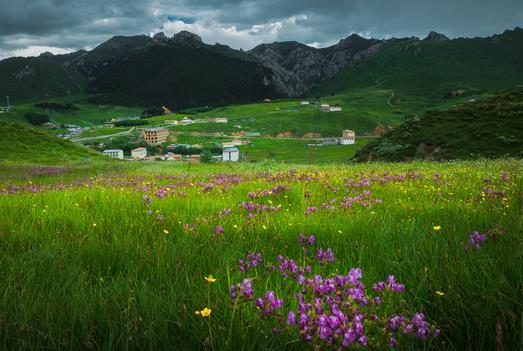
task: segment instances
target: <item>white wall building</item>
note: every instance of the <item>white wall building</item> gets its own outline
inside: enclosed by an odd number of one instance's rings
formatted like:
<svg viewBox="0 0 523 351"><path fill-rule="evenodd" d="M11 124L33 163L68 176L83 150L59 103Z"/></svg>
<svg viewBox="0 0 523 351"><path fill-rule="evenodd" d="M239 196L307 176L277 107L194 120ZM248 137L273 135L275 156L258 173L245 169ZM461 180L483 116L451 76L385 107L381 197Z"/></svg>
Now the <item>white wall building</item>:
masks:
<svg viewBox="0 0 523 351"><path fill-rule="evenodd" d="M225 147L223 148L222 159L223 161L227 161L238 162L239 160L239 149L235 147Z"/></svg>
<svg viewBox="0 0 523 351"><path fill-rule="evenodd" d="M187 117L185 117L178 123L182 125L187 125L195 123L193 122L195 121Z"/></svg>
<svg viewBox="0 0 523 351"><path fill-rule="evenodd" d="M320 106L321 110L326 112L330 112L330 105L328 104L321 104Z"/></svg>
<svg viewBox="0 0 523 351"><path fill-rule="evenodd" d="M355 144L355 132L351 130L343 130L342 132L342 136L340 140L340 144L345 145L350 145Z"/></svg>
<svg viewBox="0 0 523 351"><path fill-rule="evenodd" d="M108 149L103 151L103 154L110 157L115 158L122 159L124 158L123 151L124 150L118 149Z"/></svg>
<svg viewBox="0 0 523 351"><path fill-rule="evenodd" d="M147 149L144 147L141 147L131 150L131 155L133 159L137 160L141 160L147 157Z"/></svg>
<svg viewBox="0 0 523 351"><path fill-rule="evenodd" d="M330 106L330 107L329 111L332 112L337 112L342 111L342 107L340 106Z"/></svg>
<svg viewBox="0 0 523 351"><path fill-rule="evenodd" d="M301 103L299 104L306 106L304 105L309 105L309 101L301 101Z"/></svg>

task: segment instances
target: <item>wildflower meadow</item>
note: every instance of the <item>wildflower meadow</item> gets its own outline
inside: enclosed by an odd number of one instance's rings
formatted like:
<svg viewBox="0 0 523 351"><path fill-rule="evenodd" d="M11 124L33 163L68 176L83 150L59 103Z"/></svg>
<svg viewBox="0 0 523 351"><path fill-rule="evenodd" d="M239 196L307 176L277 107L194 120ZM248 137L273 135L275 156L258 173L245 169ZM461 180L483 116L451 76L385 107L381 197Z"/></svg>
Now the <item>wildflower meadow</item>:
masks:
<svg viewBox="0 0 523 351"><path fill-rule="evenodd" d="M514 350L523 348L523 221L522 216L523 164L518 160L435 163L381 164L330 166L240 165L236 167L195 165L189 170L174 167L146 165L90 170L52 168L8 173L0 178L0 349L120 350L343 350L347 349L452 350Z"/></svg>

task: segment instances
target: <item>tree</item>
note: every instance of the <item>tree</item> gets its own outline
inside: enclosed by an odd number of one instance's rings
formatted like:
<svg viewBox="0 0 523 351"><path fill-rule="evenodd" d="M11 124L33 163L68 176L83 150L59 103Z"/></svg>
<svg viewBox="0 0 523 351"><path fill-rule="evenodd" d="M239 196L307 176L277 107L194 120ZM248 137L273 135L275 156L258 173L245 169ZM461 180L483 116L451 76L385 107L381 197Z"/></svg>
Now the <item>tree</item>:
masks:
<svg viewBox="0 0 523 351"><path fill-rule="evenodd" d="M50 119L49 116L45 115L46 114L41 114L30 112L26 113L25 112L25 117L30 124L37 125L41 125L45 123L49 122Z"/></svg>
<svg viewBox="0 0 523 351"><path fill-rule="evenodd" d="M209 149L205 149L201 152L200 161L203 163L209 163L211 162L213 157L213 153Z"/></svg>

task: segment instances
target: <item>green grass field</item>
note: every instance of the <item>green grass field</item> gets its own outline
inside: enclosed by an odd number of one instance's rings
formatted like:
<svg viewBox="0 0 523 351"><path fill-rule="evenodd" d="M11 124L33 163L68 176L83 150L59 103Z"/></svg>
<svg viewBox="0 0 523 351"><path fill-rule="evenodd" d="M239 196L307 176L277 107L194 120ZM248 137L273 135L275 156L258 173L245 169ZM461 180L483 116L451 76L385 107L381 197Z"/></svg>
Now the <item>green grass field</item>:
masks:
<svg viewBox="0 0 523 351"><path fill-rule="evenodd" d="M33 104L22 104L14 106L9 113L0 114L0 121L20 123L27 123L24 114L28 112L33 112L47 114L50 118L50 122L56 125L65 124L72 124L86 127L101 124L113 118L133 116L139 116L142 110L141 108L99 105L95 105L87 103L87 96L80 94L66 97L46 100L46 102L71 103L78 107L79 110L58 112L34 107ZM60 129L53 132L62 133Z"/></svg>
<svg viewBox="0 0 523 351"><path fill-rule="evenodd" d="M299 266L310 264L311 270L304 273L306 279L318 274L324 278L347 274L352 267L360 267L369 300L375 295L371 284L392 274L406 287L403 293L393 294L387 287L381 304L366 304L346 296L344 288L336 293L345 317L364 310L364 330L370 348L386 350L392 330L383 335L383 327L394 314L404 314L408 322L415 311L423 312L429 324L441 329L441 336L434 339L432 326L428 340L418 340L401 326L397 339L399 349L422 350L515 350L523 347L522 333L523 230L522 165L520 160L433 163L302 166L269 163L247 164L220 164L99 162L94 160L75 166L52 168L1 166L0 171L0 276L3 285L0 296L0 344L2 349L191 350L195 349L236 350L301 350L327 346L318 327L309 330L314 336L311 343L301 340L297 326L285 324L288 311L298 309L295 294L304 288L290 276L284 279L278 268L277 255L293 257ZM336 259L331 263L306 256L298 244L299 233L314 234L317 242L309 251L332 248ZM271 290L284 303L262 318L253 300ZM229 287L248 277L252 279L253 297L244 290L239 299L231 300ZM237 263L249 252L261 252L263 261L242 273ZM469 237L475 230L487 235L479 249L470 246ZM307 312L312 320L321 323L314 309ZM251 213L241 203L253 201ZM328 292L319 299L326 309ZM217 279L213 284L203 279L210 275ZM350 319L343 328L357 327ZM339 335L332 343L341 343Z"/></svg>
<svg viewBox="0 0 523 351"><path fill-rule="evenodd" d="M319 133L323 136L339 136L342 129L351 129L360 134L372 134L377 126L386 128L400 124L406 115L420 113L435 103L421 97L407 97L395 98L390 90L360 89L322 98L320 103L338 104L344 109L340 112L327 113L320 110L318 105L313 104L306 106L301 106L299 100L289 100L222 107L199 113L189 116L194 119L203 119L215 117L228 117L229 124L201 123L184 126L171 127L172 130L178 130L188 132L217 132L232 133L242 131L257 131L265 135L275 136L279 133L289 131L299 138L307 133ZM149 120L155 125L162 125L165 119L181 119L184 115L154 117ZM240 125L242 129L237 129L233 125Z"/></svg>

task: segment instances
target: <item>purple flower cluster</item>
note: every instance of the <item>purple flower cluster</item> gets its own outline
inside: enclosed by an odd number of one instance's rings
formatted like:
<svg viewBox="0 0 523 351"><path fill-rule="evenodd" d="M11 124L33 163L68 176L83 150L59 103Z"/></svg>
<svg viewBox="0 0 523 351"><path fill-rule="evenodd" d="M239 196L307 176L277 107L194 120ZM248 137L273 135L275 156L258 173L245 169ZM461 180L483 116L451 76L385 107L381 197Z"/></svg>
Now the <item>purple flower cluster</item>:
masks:
<svg viewBox="0 0 523 351"><path fill-rule="evenodd" d="M238 206L242 208L243 208L249 212L249 214L256 213L254 212L259 213L271 211L277 211L281 209L281 206L273 206L256 203L250 202L243 202Z"/></svg>
<svg viewBox="0 0 523 351"><path fill-rule="evenodd" d="M220 210L219 214L222 218L228 216L232 214L232 210L230 208L226 208L222 210Z"/></svg>
<svg viewBox="0 0 523 351"><path fill-rule="evenodd" d="M262 297L258 297L255 302L255 306L260 309L262 315L272 315L275 311L283 306L283 299L277 299L275 295L274 291L267 291L264 298Z"/></svg>
<svg viewBox="0 0 523 351"><path fill-rule="evenodd" d="M244 278L242 282L238 284L234 284L230 286L230 293L231 299L233 302L237 299L240 299L244 301L247 301L252 299L254 294L254 291L252 287L252 280L248 278Z"/></svg>
<svg viewBox="0 0 523 351"><path fill-rule="evenodd" d="M158 198L165 198L168 194L168 193L165 187L161 187L155 192L155 196Z"/></svg>
<svg viewBox="0 0 523 351"><path fill-rule="evenodd" d="M374 284L373 287L375 292L381 292L387 289L387 288L396 293L403 292L405 291L405 287L404 284L398 283L395 282L395 279L393 275L389 275L387 279L387 283L380 281Z"/></svg>
<svg viewBox="0 0 523 351"><path fill-rule="evenodd" d="M316 252L316 258L320 266L326 263L331 263L335 261L334 253L331 248L326 248L328 249L324 250L320 247Z"/></svg>
<svg viewBox="0 0 523 351"><path fill-rule="evenodd" d="M477 250L480 250L482 244L487 238L487 236L476 231L475 231L469 236L468 241L467 249L468 248L473 248Z"/></svg>
<svg viewBox="0 0 523 351"><path fill-rule="evenodd" d="M431 328L430 324L426 321L423 313L417 312L410 320L404 316L400 315L393 315L388 319L387 329L393 333L389 340L389 345L396 345L397 341L397 333L401 331L404 334L410 334L415 335L416 339L425 340L429 338L431 334ZM433 329L433 337L438 337L440 334L440 329Z"/></svg>
<svg viewBox="0 0 523 351"><path fill-rule="evenodd" d="M262 262L263 260L262 254L260 253L249 252L246 256L245 260L241 259L239 259L239 268L241 272L245 272L249 270L250 268L258 266L258 264Z"/></svg>
<svg viewBox="0 0 523 351"><path fill-rule="evenodd" d="M305 273L310 273L312 270L311 266L300 267L293 259L279 255L278 258L278 264L277 268L281 273L284 278L290 277L299 281L303 281Z"/></svg>
<svg viewBox="0 0 523 351"><path fill-rule="evenodd" d="M208 183L200 182L199 184L201 187L201 192L207 192L211 191L214 187L215 185L212 183Z"/></svg>
<svg viewBox="0 0 523 351"><path fill-rule="evenodd" d="M341 209L342 208L349 208L353 206L354 204L358 204L364 207L368 208L372 207L373 202L374 203L382 203L382 200L378 199L372 199L372 194L370 190L364 190L358 195L354 197L344 197L340 204Z"/></svg>
<svg viewBox="0 0 523 351"><path fill-rule="evenodd" d="M151 205L153 200L150 196L146 195L145 194L142 198L142 200L143 204L147 205Z"/></svg>
<svg viewBox="0 0 523 351"><path fill-rule="evenodd" d="M290 189L291 188L283 184L281 184L273 188L261 191L249 192L248 195L251 199L262 197L278 195L279 194Z"/></svg>
<svg viewBox="0 0 523 351"><path fill-rule="evenodd" d="M224 232L224 228L222 226L218 225L213 229L213 234L216 235L222 235Z"/></svg>
<svg viewBox="0 0 523 351"><path fill-rule="evenodd" d="M298 336L301 340L313 344L314 349L327 349L340 350L352 347L367 347L375 349L396 348L399 342L411 337L423 340L440 335L440 331L427 322L423 313L416 313L410 316L393 303L397 301L390 292L400 293L405 291L405 286L397 282L392 274L387 279L373 284L373 289L367 290L362 280L363 274L361 268L353 268L345 275L337 275L325 278L318 274L313 275L311 266L301 267L293 260L280 255L278 259L278 269L284 278L291 277L297 281L298 285L294 293L290 289L289 294L277 299L274 291L267 291L263 297L258 297L253 304L260 312L260 318L272 324L274 333L288 333ZM246 284L238 284L231 286L231 297L234 302L241 297L244 301L251 300L253 295L251 281L247 280ZM331 249L324 250L318 249L316 255L318 265L335 260ZM316 238L312 235L308 236L300 234L298 242L303 248L316 244ZM283 302L291 299L292 294L297 300L297 308L284 313ZM386 311L394 311L393 315Z"/></svg>
<svg viewBox="0 0 523 351"><path fill-rule="evenodd" d="M314 213L318 212L318 208L315 206L311 206L306 208L305 215L307 215L307 216L313 213Z"/></svg>
<svg viewBox="0 0 523 351"><path fill-rule="evenodd" d="M309 247L314 246L316 240L315 236L311 234L312 235L307 236L301 233L300 232L298 242L301 247L302 247L304 254L306 254L306 256L309 252Z"/></svg>

